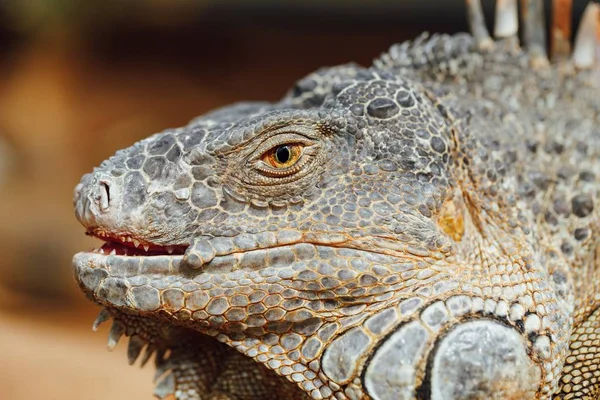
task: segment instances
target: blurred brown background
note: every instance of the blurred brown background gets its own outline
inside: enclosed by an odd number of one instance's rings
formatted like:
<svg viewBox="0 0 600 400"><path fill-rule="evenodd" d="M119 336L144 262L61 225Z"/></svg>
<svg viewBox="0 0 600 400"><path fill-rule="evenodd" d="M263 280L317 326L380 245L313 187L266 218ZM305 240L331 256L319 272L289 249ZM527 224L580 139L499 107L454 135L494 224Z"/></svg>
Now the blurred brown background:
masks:
<svg viewBox="0 0 600 400"><path fill-rule="evenodd" d="M282 96L295 80L320 67L354 61L367 65L393 43L412 38L423 31L452 32L466 30L462 0L400 1L299 0L291 1L95 0L3 0L0 4L0 398L6 399L151 399L153 368L127 367L124 342L113 355L105 351L107 327L94 334L90 328L98 309L82 297L71 276L71 258L74 253L94 246L74 217L71 204L72 190L81 176L119 149L166 127L178 126L211 109L241 100L275 100ZM485 0L489 19L493 2ZM576 15L586 2L579 2Z"/></svg>

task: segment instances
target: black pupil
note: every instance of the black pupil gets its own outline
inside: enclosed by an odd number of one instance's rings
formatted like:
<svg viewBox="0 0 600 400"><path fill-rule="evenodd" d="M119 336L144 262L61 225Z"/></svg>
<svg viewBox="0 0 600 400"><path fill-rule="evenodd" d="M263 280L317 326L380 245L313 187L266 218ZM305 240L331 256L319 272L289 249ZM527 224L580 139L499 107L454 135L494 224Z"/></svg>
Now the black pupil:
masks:
<svg viewBox="0 0 600 400"><path fill-rule="evenodd" d="M275 155L276 161L283 164L289 161L290 157L290 151L289 146L285 145L283 146L279 146L275 151Z"/></svg>

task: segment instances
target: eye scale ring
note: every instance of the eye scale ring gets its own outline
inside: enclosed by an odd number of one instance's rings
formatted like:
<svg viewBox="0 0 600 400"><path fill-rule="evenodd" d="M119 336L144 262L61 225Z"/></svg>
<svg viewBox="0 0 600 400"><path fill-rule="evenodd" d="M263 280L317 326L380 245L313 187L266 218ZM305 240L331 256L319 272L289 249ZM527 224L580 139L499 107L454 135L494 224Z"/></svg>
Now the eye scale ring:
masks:
<svg viewBox="0 0 600 400"><path fill-rule="evenodd" d="M277 132L268 132L267 137L260 137L256 144L250 144L244 157L245 168L239 176L241 183L255 187L281 187L276 191L281 190L283 195L289 195L291 188L284 186L291 183L297 183L313 173L318 173L320 169L315 167L323 162L322 144L313 130L286 126Z"/></svg>

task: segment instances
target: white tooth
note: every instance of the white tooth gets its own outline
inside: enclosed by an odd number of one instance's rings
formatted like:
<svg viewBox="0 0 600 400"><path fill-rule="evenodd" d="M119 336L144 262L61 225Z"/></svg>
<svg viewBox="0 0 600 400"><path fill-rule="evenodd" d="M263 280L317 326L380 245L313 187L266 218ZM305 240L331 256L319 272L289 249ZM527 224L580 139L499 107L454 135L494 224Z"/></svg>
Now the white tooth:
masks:
<svg viewBox="0 0 600 400"><path fill-rule="evenodd" d="M148 252L149 248L149 246L145 244L144 243L143 247L146 252Z"/></svg>
<svg viewBox="0 0 600 400"><path fill-rule="evenodd" d="M112 249L110 253L110 255L116 255L116 249Z"/></svg>
<svg viewBox="0 0 600 400"><path fill-rule="evenodd" d="M168 253L171 254L173 253L174 249L172 246L167 246L165 247Z"/></svg>
<svg viewBox="0 0 600 400"><path fill-rule="evenodd" d="M573 61L576 67L582 69L593 68L595 61L595 55L597 43L596 37L600 18L600 5L598 4L589 3L584 12L575 40L575 44L573 54Z"/></svg>
<svg viewBox="0 0 600 400"><path fill-rule="evenodd" d="M138 240L133 239L133 243L136 248L139 247L140 243Z"/></svg>

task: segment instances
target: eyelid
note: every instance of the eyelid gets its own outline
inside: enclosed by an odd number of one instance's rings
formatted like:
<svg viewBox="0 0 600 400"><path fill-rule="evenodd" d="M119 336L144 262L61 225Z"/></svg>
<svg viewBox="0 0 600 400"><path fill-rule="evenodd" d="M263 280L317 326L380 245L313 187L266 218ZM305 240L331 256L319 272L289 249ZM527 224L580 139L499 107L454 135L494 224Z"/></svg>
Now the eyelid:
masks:
<svg viewBox="0 0 600 400"><path fill-rule="evenodd" d="M303 176L304 167L313 162L321 146L319 141L311 139L303 135L292 132L288 132L275 135L262 142L254 149L253 154L248 160L248 167L256 173L260 174L264 178L276 178L280 179L287 178L291 179L295 176ZM294 144L300 146L300 155L295 163L287 167L281 168L274 167L264 160L266 154L281 145L291 145Z"/></svg>
<svg viewBox="0 0 600 400"><path fill-rule="evenodd" d="M257 161L261 159L265 153L278 146L289 144L299 144L303 146L303 150L312 146L317 143L306 136L291 132L289 133L284 133L278 134L267 139L260 143L255 150L253 155L249 161Z"/></svg>

